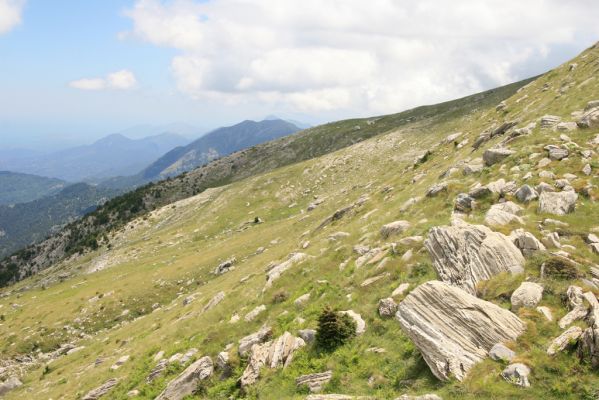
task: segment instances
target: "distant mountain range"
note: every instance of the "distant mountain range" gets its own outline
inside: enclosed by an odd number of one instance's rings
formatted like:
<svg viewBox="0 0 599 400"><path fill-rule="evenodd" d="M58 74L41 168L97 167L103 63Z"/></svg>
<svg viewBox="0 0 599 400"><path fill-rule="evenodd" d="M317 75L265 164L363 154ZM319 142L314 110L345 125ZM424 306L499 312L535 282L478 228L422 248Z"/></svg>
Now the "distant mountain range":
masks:
<svg viewBox="0 0 599 400"><path fill-rule="evenodd" d="M156 159L175 147L189 143L189 139L177 134L165 133L159 135L138 139L131 139L121 134L113 134L97 141L90 145L80 146L48 154L15 158L5 158L0 161L0 168L12 171L51 177L71 182L90 181L96 181L113 176L132 175L140 171Z"/></svg>
<svg viewBox="0 0 599 400"><path fill-rule="evenodd" d="M66 186L66 182L59 179L42 177L34 175L10 172L8 171L0 171L0 205L5 205L28 202L50 195L57 193Z"/></svg>
<svg viewBox="0 0 599 400"><path fill-rule="evenodd" d="M247 120L232 126L219 128L186 145L175 148L167 153L141 172L141 177L148 181L174 176L205 164L217 158L281 137L287 136L302 129L290 122L279 119L267 119L259 122Z"/></svg>

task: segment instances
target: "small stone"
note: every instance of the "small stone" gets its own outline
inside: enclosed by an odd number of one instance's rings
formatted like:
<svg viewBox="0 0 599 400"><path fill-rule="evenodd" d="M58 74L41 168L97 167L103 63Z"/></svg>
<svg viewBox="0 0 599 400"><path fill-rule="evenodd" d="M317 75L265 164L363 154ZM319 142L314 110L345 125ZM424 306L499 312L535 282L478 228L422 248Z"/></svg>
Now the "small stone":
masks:
<svg viewBox="0 0 599 400"><path fill-rule="evenodd" d="M585 174L587 176L591 175L592 171L590 164L586 163L582 170L583 174Z"/></svg>
<svg viewBox="0 0 599 400"><path fill-rule="evenodd" d="M391 297L394 297L401 296L406 292L410 285L409 283L402 283L392 292Z"/></svg>
<svg viewBox="0 0 599 400"><path fill-rule="evenodd" d="M297 307L300 307L310 300L310 293L307 293L299 297L294 301L294 305Z"/></svg>
<svg viewBox="0 0 599 400"><path fill-rule="evenodd" d="M470 197L469 195L464 193L460 193L456 198L455 202L454 203L454 209L457 211L466 213L471 211L475 202L474 198Z"/></svg>
<svg viewBox="0 0 599 400"><path fill-rule="evenodd" d="M515 385L523 387L531 387L528 378L530 373L530 369L525 365L520 363L512 364L505 368L501 374L504 379L509 382Z"/></svg>
<svg viewBox="0 0 599 400"><path fill-rule="evenodd" d="M493 360L498 361L503 361L510 362L516 355L516 353L501 343L497 343L489 350L489 355Z"/></svg>
<svg viewBox="0 0 599 400"><path fill-rule="evenodd" d="M320 392L325 385L331 380L332 376L332 371L331 370L321 373L315 373L301 376L296 379L296 384L298 387L304 385L308 386L310 393L316 393Z"/></svg>
<svg viewBox="0 0 599 400"><path fill-rule="evenodd" d="M298 331L298 336L303 339L306 343L310 343L314 342L316 335L316 330L312 329L303 329Z"/></svg>
<svg viewBox="0 0 599 400"><path fill-rule="evenodd" d="M394 315L397 310L397 303L392 299L394 298L388 297L390 298L381 299L379 300L378 309L379 315L382 317L390 317Z"/></svg>
<svg viewBox="0 0 599 400"><path fill-rule="evenodd" d="M515 312L519 310L521 307L532 308L537 306L542 297L543 290L542 286L536 283L532 282L523 282L513 293L511 297L512 310Z"/></svg>
<svg viewBox="0 0 599 400"><path fill-rule="evenodd" d="M553 320L553 316L551 311L548 307L544 306L540 306L536 308L537 312L541 313L547 320L547 321L552 322Z"/></svg>
<svg viewBox="0 0 599 400"><path fill-rule="evenodd" d="M438 195L439 193L443 192L447 192L448 188L448 184L446 182L442 182L434 185L429 188L426 193L426 197L434 197Z"/></svg>

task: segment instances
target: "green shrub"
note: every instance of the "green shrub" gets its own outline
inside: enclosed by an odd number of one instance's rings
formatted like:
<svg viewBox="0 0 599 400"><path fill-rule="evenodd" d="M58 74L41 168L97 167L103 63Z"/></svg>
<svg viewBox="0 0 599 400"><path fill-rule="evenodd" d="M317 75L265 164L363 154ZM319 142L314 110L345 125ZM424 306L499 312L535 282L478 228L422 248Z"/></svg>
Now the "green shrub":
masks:
<svg viewBox="0 0 599 400"><path fill-rule="evenodd" d="M326 351L331 351L343 344L353 337L355 336L356 325L352 318L349 316L333 310L327 306L322 311L318 319L318 326L316 336L316 343L319 348Z"/></svg>

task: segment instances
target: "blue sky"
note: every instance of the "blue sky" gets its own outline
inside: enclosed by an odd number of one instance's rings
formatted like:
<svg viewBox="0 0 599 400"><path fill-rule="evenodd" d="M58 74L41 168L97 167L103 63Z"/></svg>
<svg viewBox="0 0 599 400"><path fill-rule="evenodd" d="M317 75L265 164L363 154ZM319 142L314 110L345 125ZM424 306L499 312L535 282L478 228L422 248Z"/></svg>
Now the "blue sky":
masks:
<svg viewBox="0 0 599 400"><path fill-rule="evenodd" d="M439 0L355 0L253 1L231 0L103 0L99 1L63 0L0 0L0 148L23 147L46 149L87 142L138 125L164 125L176 122L191 124L205 130L249 118L256 119L272 114L314 123L343 118L382 114L459 97L543 72L569 59L599 39L599 5L597 1L521 0L457 0L450 2Z"/></svg>

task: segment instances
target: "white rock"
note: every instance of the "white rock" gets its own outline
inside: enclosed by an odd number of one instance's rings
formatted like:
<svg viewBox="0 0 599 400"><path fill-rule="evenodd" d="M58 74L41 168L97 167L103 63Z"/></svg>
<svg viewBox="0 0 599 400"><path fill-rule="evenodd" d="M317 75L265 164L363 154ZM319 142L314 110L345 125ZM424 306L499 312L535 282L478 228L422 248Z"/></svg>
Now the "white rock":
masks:
<svg viewBox="0 0 599 400"><path fill-rule="evenodd" d="M510 365L504 369L501 375L507 381L518 386L525 387L530 387L530 385L528 377L530 373L530 368L523 364L519 363L515 363Z"/></svg>
<svg viewBox="0 0 599 400"><path fill-rule="evenodd" d="M188 367L176 378L169 383L162 393L157 396L155 400L180 400L194 393L200 382L207 379L212 375L214 368L211 358L207 356L205 356L196 361Z"/></svg>
<svg viewBox="0 0 599 400"><path fill-rule="evenodd" d="M561 192L542 192L539 199L539 213L548 213L556 215L564 215L574 211L578 195L572 191L565 191Z"/></svg>
<svg viewBox="0 0 599 400"><path fill-rule="evenodd" d="M356 335L360 335L364 333L366 329L366 324L364 320L362 319L361 315L352 310L348 310L344 311L340 311L341 314L345 314L349 316L353 319L356 324Z"/></svg>
<svg viewBox="0 0 599 400"><path fill-rule="evenodd" d="M483 154L483 160L486 166L491 166L503 160L516 152L505 148L492 148L486 150Z"/></svg>
<svg viewBox="0 0 599 400"><path fill-rule="evenodd" d="M388 298L380 299L378 305L378 311L380 316L385 317L390 317L394 315L397 310L397 303L395 303L394 299L390 297L391 298Z"/></svg>
<svg viewBox="0 0 599 400"><path fill-rule="evenodd" d="M553 321L553 316L551 311L548 307L544 306L540 306L536 308L537 312L541 313L547 320L548 321Z"/></svg>
<svg viewBox="0 0 599 400"><path fill-rule="evenodd" d="M387 224L380 228L380 233L384 240L389 237L403 232L410 227L410 223L408 221L398 220L400 221L395 221Z"/></svg>
<svg viewBox="0 0 599 400"><path fill-rule="evenodd" d="M552 341L547 350L547 355L553 355L564 350L567 346L576 342L582 334L583 332L581 328L577 326L573 326L566 330L559 336Z"/></svg>
<svg viewBox="0 0 599 400"><path fill-rule="evenodd" d="M543 290L542 286L536 283L532 282L523 282L513 293L511 297L512 311L518 311L522 307L531 308L536 307L542 297Z"/></svg>
<svg viewBox="0 0 599 400"><path fill-rule="evenodd" d="M515 222L520 224L524 223L523 219L518 215L522 213L522 208L516 204L510 201L506 201L508 202L494 204L487 212L485 216L485 223L490 226L501 226L509 224Z"/></svg>
<svg viewBox="0 0 599 400"><path fill-rule="evenodd" d="M393 297L402 296L409 287L411 285L408 283L402 283L392 292L391 297Z"/></svg>
<svg viewBox="0 0 599 400"><path fill-rule="evenodd" d="M490 358L497 361L505 361L510 362L516 355L516 353L501 343L498 343L493 346L489 352Z"/></svg>
<svg viewBox="0 0 599 400"><path fill-rule="evenodd" d="M260 305L256 307L251 311L245 315L244 319L247 323L255 319L258 315L266 310L266 306L264 305Z"/></svg>
<svg viewBox="0 0 599 400"><path fill-rule="evenodd" d="M509 311L489 302L477 298L458 288L439 281L431 281L421 285L412 291L400 304L396 316L403 330L415 344L434 375L441 380L449 380L452 376L461 382L473 366L488 356L489 350L497 343L513 341L524 331L525 325L519 318Z"/></svg>

